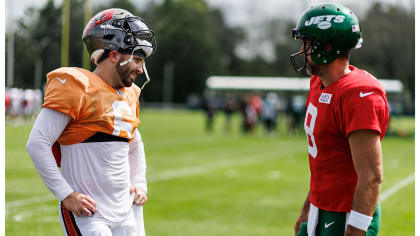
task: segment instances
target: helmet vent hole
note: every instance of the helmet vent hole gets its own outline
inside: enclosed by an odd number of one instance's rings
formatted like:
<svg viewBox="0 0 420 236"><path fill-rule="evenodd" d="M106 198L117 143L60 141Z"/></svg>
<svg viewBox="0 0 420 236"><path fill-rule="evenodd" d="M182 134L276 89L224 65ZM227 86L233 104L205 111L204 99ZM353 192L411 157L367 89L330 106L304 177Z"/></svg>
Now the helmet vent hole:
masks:
<svg viewBox="0 0 420 236"><path fill-rule="evenodd" d="M325 9L325 6L322 6L322 9Z"/></svg>
<svg viewBox="0 0 420 236"><path fill-rule="evenodd" d="M337 11L340 11L340 8L337 8Z"/></svg>
<svg viewBox="0 0 420 236"><path fill-rule="evenodd" d="M112 40L114 36L113 34L107 34L109 35L105 35L104 34L103 39L109 40Z"/></svg>

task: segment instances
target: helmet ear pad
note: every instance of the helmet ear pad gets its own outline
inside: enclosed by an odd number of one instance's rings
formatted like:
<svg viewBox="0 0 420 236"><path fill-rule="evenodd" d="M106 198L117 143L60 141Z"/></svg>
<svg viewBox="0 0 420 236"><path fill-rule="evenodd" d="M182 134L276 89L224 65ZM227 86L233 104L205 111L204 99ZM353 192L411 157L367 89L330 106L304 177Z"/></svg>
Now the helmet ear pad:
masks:
<svg viewBox="0 0 420 236"><path fill-rule="evenodd" d="M348 52L349 51L342 51L337 48L337 45L332 42L328 42L320 43L319 41L315 40L312 44L312 48L311 58L314 63L319 65L324 64L329 64L331 63L339 57L344 54Z"/></svg>

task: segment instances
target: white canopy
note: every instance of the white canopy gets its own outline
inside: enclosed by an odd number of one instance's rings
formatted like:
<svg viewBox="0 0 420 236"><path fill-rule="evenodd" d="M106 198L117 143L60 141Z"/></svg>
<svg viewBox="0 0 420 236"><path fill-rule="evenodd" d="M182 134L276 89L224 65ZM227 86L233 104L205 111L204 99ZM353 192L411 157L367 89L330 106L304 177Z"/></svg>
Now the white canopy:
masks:
<svg viewBox="0 0 420 236"><path fill-rule="evenodd" d="M287 77L257 77L235 76L210 76L206 82L208 88L216 90L258 90L281 91L308 91L310 83L309 78ZM379 79L379 81L384 87L387 93L401 93L403 88L402 84L399 80Z"/></svg>

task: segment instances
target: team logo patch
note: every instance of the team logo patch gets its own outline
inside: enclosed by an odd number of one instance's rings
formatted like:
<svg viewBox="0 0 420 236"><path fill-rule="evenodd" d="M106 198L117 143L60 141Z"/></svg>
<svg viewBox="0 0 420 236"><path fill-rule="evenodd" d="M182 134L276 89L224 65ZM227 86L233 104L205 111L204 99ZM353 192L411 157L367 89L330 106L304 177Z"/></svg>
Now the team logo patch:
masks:
<svg viewBox="0 0 420 236"><path fill-rule="evenodd" d="M317 25L318 28L324 30L329 29L332 25L331 21L332 22L337 23L343 23L345 19L345 16L343 15L322 15L320 16L312 17L308 20L305 21L305 26L316 25Z"/></svg>
<svg viewBox="0 0 420 236"><path fill-rule="evenodd" d="M332 96L332 94L324 93L322 93L319 99L320 104L321 103L330 104Z"/></svg>

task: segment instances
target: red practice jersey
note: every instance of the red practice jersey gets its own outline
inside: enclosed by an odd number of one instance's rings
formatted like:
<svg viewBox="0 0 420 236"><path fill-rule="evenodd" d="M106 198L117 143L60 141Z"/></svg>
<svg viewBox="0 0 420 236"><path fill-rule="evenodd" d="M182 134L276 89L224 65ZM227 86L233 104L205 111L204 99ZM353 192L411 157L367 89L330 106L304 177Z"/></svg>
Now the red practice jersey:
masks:
<svg viewBox="0 0 420 236"><path fill-rule="evenodd" d="M377 131L382 139L385 134L389 119L389 109L385 91L377 79L367 72L350 66L350 72L326 88L322 87L322 82L318 76L311 76L310 89L306 104L306 114L304 126L308 141L309 160L311 173L310 190L310 202L322 210L337 212L349 212L352 208L353 195L358 178L353 165L348 136L352 131L364 129Z"/></svg>

